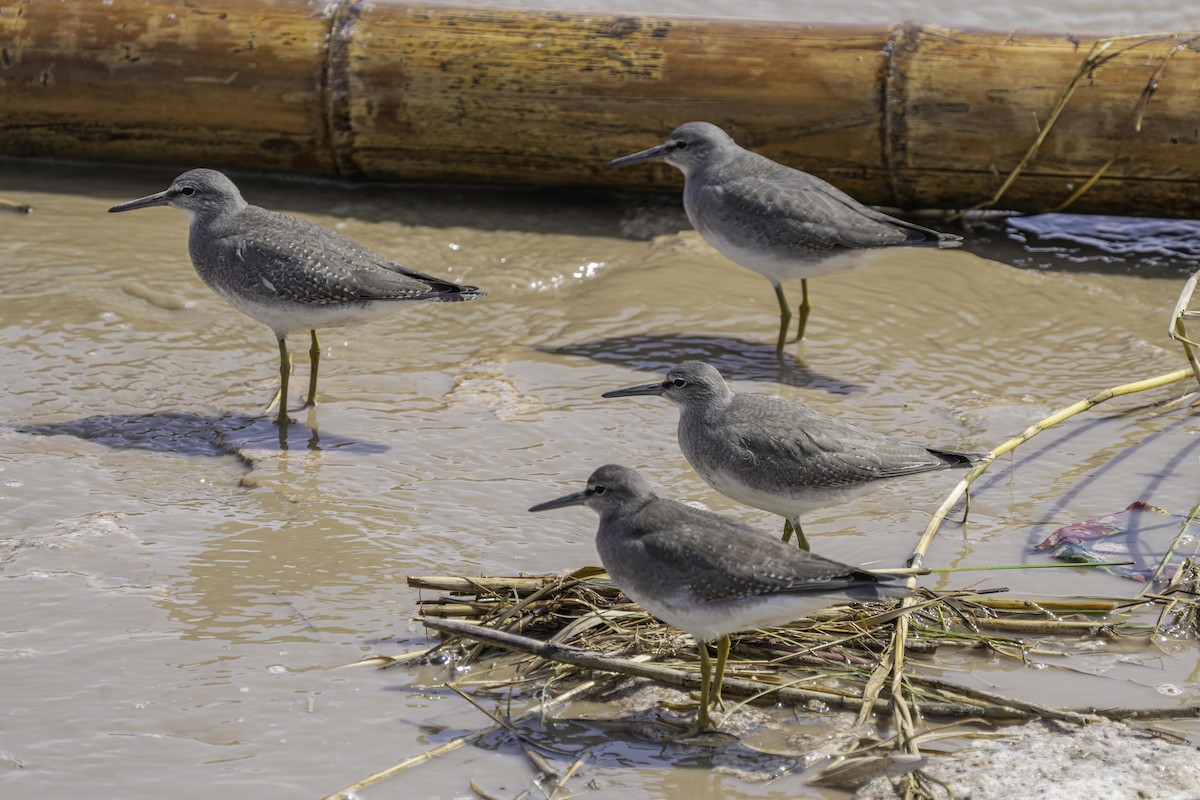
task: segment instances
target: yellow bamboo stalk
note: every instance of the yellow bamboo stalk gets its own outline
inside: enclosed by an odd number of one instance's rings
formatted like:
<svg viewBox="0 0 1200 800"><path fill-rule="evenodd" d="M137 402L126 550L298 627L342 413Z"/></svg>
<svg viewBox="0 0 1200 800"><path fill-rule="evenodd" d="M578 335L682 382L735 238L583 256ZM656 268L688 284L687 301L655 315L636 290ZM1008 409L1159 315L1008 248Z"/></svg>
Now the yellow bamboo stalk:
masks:
<svg viewBox="0 0 1200 800"><path fill-rule="evenodd" d="M484 591L502 594L514 593L524 596L555 582L557 576L547 575L545 576L491 577L425 576L408 576L406 581L409 588L431 590L460 594L477 594Z"/></svg>
<svg viewBox="0 0 1200 800"><path fill-rule="evenodd" d="M1196 289L1198 279L1200 279L1200 271L1190 277L1185 283L1173 311L1171 324L1168 329L1168 336L1180 342L1199 383L1200 381L1200 358L1195 350L1200 349L1200 345L1189 337L1185 324L1183 319L1200 317L1200 312L1189 311L1188 307Z"/></svg>

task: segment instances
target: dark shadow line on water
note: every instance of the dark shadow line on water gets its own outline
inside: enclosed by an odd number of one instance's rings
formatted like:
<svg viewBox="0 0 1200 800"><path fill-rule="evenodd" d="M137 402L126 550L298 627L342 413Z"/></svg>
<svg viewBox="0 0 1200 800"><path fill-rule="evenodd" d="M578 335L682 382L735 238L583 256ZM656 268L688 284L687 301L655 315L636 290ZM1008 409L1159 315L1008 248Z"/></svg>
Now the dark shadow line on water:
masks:
<svg viewBox="0 0 1200 800"><path fill-rule="evenodd" d="M6 427L18 433L42 436L66 435L115 449L130 449L190 456L217 457L231 456L247 461L246 450L304 449L309 450L343 449L362 454L377 454L389 451L389 446L318 431L316 426L295 422L279 427L272 418L233 414L214 416L171 410L138 414L99 415L50 423L7 423Z"/></svg>
<svg viewBox="0 0 1200 800"><path fill-rule="evenodd" d="M970 489L974 495L1011 480L1013 471L1059 449L1066 443L1081 436L1105 422L1105 418L1092 418L1087 420L1076 420L1074 426L1069 428L1051 428L1040 433L1034 444L1025 443L1001 457L997 462L1009 467L1003 474L990 471ZM1058 436L1046 436L1053 432Z"/></svg>
<svg viewBox="0 0 1200 800"><path fill-rule="evenodd" d="M387 223L447 229L467 225L478 230L577 235L627 239L621 230L622 219L630 207L651 201L678 208L681 217L682 202L680 194L659 196L602 188L576 188L458 183L408 183L369 181L351 182L330 177L236 170L203 163L182 163L174 165L124 165L88 164L66 165L50 160L0 158L0 186L17 201L25 187L40 193L90 197L112 204L166 189L177 175L195 167L216 167L236 183L249 204L300 216L331 214L364 223ZM54 202L44 202L34 213L54 214ZM349 213L337 209L343 204L353 210Z"/></svg>
<svg viewBox="0 0 1200 800"><path fill-rule="evenodd" d="M861 387L812 370L799 359L791 355L777 356L773 345L746 341L729 337L688 334L643 334L560 345L532 345L533 350L549 354L587 357L600 363L617 365L633 370L662 376L671 368L686 360L706 361L718 369L728 381L773 381L781 384L825 391L831 394L847 395L863 391Z"/></svg>
<svg viewBox="0 0 1200 800"><path fill-rule="evenodd" d="M1163 519L1157 523L1153 522L1158 515L1143 515L1148 522L1141 522L1116 537L1105 537L1112 541L1121 541L1127 556L1121 557L1135 562L1133 569L1146 573L1156 568L1165 552L1166 546L1179 530L1179 515L1186 514L1186 509L1167 508L1163 510L1178 516ZM1147 476L1142 490L1130 488L1126 496L1114 498L1113 507L1101 510L1100 516L1121 512L1128 505L1151 495L1166 479L1170 474L1184 462L1191 459L1195 450L1200 447L1200 441L1192 441L1178 451L1159 469ZM1131 457L1133 451L1167 435L1168 429L1184 423L1180 419L1165 430L1153 433L1135 446L1125 448L1118 454L1078 481L1066 492L1056 498L1046 515L1052 520L1062 509L1067 508L1073 498L1101 476L1121 466L1122 462ZM1044 533L1031 532L1028 543L1030 548L1046 538ZM1038 526L1055 524L1058 529L1063 524L1047 523L1033 523Z"/></svg>
<svg viewBox="0 0 1200 800"><path fill-rule="evenodd" d="M1054 532L1046 529L1052 527L1056 530L1066 525L1084 521L1056 519L1082 491L1106 474L1119 469L1139 449L1165 436L1173 429L1185 424L1187 420L1181 418L1150 434L1135 445L1123 448L1114 456L1078 479L1068 490L1055 497L1040 521L1029 522L1023 563L1044 559L1044 555L1034 552L1033 548ZM1200 441L1192 441L1178 451L1159 470L1149 475L1142 489L1130 488L1127 494L1113 499L1113 507L1100 510L1096 517L1120 512L1128 505L1149 495L1200 447ZM1167 527L1178 528L1177 521L1173 519L1160 526L1142 525L1122 536L1130 559L1138 564L1138 569L1155 568L1163 553L1150 550L1161 542L1146 535L1150 528ZM1044 442L1033 452L1019 459L1011 468L1015 469L1044 455L1060 449L1065 443L1085 435L1099 426L1121 421L1117 415L1089 420L1061 433L1059 437ZM1008 480L1010 475L990 475L988 480L973 488L973 492L981 492ZM1186 509L1163 509L1174 514L1186 513Z"/></svg>
<svg viewBox="0 0 1200 800"><path fill-rule="evenodd" d="M1052 506L1054 510L1066 507L1076 495L1083 491L1090 483L1105 474L1120 467L1121 463L1132 456L1134 451L1164 437L1173 429L1184 424L1184 420L1180 419L1173 422L1161 430L1152 433L1133 446L1123 448L1118 454L1094 470L1057 498ZM1200 446L1200 441L1192 440L1172 456L1170 460L1154 473L1144 476L1147 480L1140 493L1131 489L1127 503L1125 498L1120 498L1120 502L1127 504L1135 501L1154 492L1181 463L1192 457L1192 453ZM1181 509L1165 509L1174 513L1183 513Z"/></svg>

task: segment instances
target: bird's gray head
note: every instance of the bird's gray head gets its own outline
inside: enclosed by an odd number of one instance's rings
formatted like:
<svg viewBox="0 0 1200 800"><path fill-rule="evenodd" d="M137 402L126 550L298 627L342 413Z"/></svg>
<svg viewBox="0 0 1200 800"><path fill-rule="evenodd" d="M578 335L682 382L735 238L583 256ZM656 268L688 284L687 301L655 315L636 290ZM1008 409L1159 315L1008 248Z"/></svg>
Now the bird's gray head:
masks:
<svg viewBox="0 0 1200 800"><path fill-rule="evenodd" d="M624 509L639 507L655 497L649 485L639 473L632 469L618 465L606 465L596 470L589 478L585 489L532 507L528 511L536 512L578 505L586 505L602 517L614 515Z"/></svg>
<svg viewBox="0 0 1200 800"><path fill-rule="evenodd" d="M706 362L696 361L685 361L670 370L662 381L619 389L604 393L603 397L607 398L646 395L652 395L666 397L681 406L719 404L727 401L732 394L723 378L717 369Z"/></svg>
<svg viewBox="0 0 1200 800"><path fill-rule="evenodd" d="M193 169L177 177L166 191L117 205L109 209L110 213L120 212L153 206L166 205L179 209L188 214L190 219L214 219L239 210L247 205L234 183L222 173L209 169Z"/></svg>
<svg viewBox="0 0 1200 800"><path fill-rule="evenodd" d="M735 153L740 149L733 140L724 130L708 122L697 121L683 124L672 132L664 144L610 161L608 166L614 167L654 160L662 160L681 170L685 176L695 169L706 165L710 166Z"/></svg>

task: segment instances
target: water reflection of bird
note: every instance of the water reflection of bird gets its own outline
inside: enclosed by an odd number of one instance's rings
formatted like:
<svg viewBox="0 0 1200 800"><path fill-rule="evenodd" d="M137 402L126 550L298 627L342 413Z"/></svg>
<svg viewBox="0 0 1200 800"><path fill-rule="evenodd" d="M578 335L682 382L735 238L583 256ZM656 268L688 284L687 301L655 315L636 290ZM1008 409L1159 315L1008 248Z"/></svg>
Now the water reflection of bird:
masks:
<svg viewBox="0 0 1200 800"><path fill-rule="evenodd" d="M373 252L342 235L307 221L246 203L234 183L219 171L196 168L175 178L168 190L109 208L110 213L168 204L185 212L190 217L189 250L194 267L206 284L236 309L271 328L277 336L280 358L280 387L266 412L279 402L278 422L287 422L287 394L292 361L285 342L288 333L311 331L311 370L305 407L315 405L320 348L316 329L359 324L397 309L398 301L464 301L485 295L474 286L459 285L411 270Z"/></svg>
<svg viewBox="0 0 1200 800"><path fill-rule="evenodd" d="M953 247L961 243L961 237L935 231L887 215L863 205L828 182L742 148L721 128L706 122L688 122L675 129L665 143L609 162L610 167L661 159L685 174L684 203L689 220L703 238L728 258L766 277L775 289L781 316L776 352L782 353L792 315L781 285L784 280L801 278L803 296L798 311L797 340L802 339L811 307L807 279L843 271L866 263L865 252L898 246Z"/></svg>
<svg viewBox="0 0 1200 800"><path fill-rule="evenodd" d="M669 371L663 380L603 393L605 398L648 395L667 397L679 406L678 443L690 465L714 489L739 502L785 517L784 541L795 531L801 548L808 549L798 515L818 508L843 503L878 487L887 479L930 471L967 467L985 460L986 455L928 448L923 445L901 442L781 398L731 391L718 370L703 361L686 361Z"/></svg>
<svg viewBox="0 0 1200 800"><path fill-rule="evenodd" d="M718 701L732 633L796 621L843 599L866 601L907 595L905 587L887 584L893 577L869 572L790 547L758 529L731 518L658 497L638 472L625 467L609 464L594 471L585 489L532 507L533 512L584 504L601 516L595 543L603 565L616 586L653 616L690 634L698 642L701 662L701 704L693 732L711 727L709 708L714 689ZM718 661L714 677L706 642L718 641Z"/></svg>

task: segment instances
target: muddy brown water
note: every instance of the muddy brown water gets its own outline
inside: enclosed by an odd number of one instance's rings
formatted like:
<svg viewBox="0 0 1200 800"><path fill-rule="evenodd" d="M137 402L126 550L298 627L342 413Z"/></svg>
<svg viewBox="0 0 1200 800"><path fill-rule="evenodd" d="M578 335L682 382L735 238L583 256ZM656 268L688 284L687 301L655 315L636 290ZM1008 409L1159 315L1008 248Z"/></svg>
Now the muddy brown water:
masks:
<svg viewBox="0 0 1200 800"><path fill-rule="evenodd" d="M325 332L320 406L280 436L260 411L276 385L274 339L265 327L236 313L203 286L186 260L186 217L165 207L109 216L109 205L163 189L174 171L2 162L0 196L36 206L33 215L0 214L4 391L0 395L0 793L7 797L317 797L487 723L480 714L443 686L439 668L329 670L367 655L409 652L430 642L412 618L418 594L405 586L405 575L556 572L594 563L594 517L584 509L529 516L527 506L577 489L595 466L614 461L642 468L661 491L774 529L777 520L713 494L691 471L674 444L675 409L664 400L602 400L601 391L649 380L684 358L710 359L742 390L781 394L893 435L982 451L1039 418L1100 389L1181 368L1181 354L1165 337L1169 312L1193 263L1173 257L1161 242L1193 235L1182 222L1127 235L1117 222L1075 221L973 230L963 250L896 252L856 272L816 280L809 338L778 362L772 350L777 310L768 282L720 257L690 232L643 236L676 227L681 212L672 198L336 184L236 175L249 201L306 216L414 267L484 286L491 294L477 303L414 307L366 326ZM928 566L1043 563L1027 549L1060 525L1117 511L1137 499L1183 514L1197 501L1200 448L1196 410L1112 416L1171 390L1107 405L1036 438L979 482L967 526L948 525L932 544ZM1052 705L1162 706L1197 702L1195 645L1170 639L1157 651L1096 638L1064 656L1021 663L993 656L957 655L923 667L953 680ZM595 781L595 797L845 796L786 780L765 787L706 769L703 757L676 764L668 750L594 725L560 725L554 736L563 749L589 756L578 782ZM805 519L814 547L832 557L879 566L900 565L954 480L945 474L912 479ZM498 797L531 787L529 765L511 743L492 737L362 792L361 797L471 797L470 779ZM1008 586L1016 595L1134 595L1138 585L1093 570L963 573L922 579L931 588ZM302 343L296 343L299 381L308 373ZM1070 231L1074 241L1036 237Z"/></svg>
<svg viewBox="0 0 1200 800"><path fill-rule="evenodd" d="M600 0L437 0L436 5L598 10L652 13L668 16L683 15L718 16L760 19L789 19L810 22L874 23L913 19L931 21L950 27L971 27L994 30L1021 29L1044 32L1094 33L1105 35L1200 29L1200 16L1195 9L1170 0L1144 0L1135 4L1106 0L1013 0L1007 3L965 3L960 0L857 0L851 4L840 0L742 0L736 4L723 0L645 0L617 3Z"/></svg>

